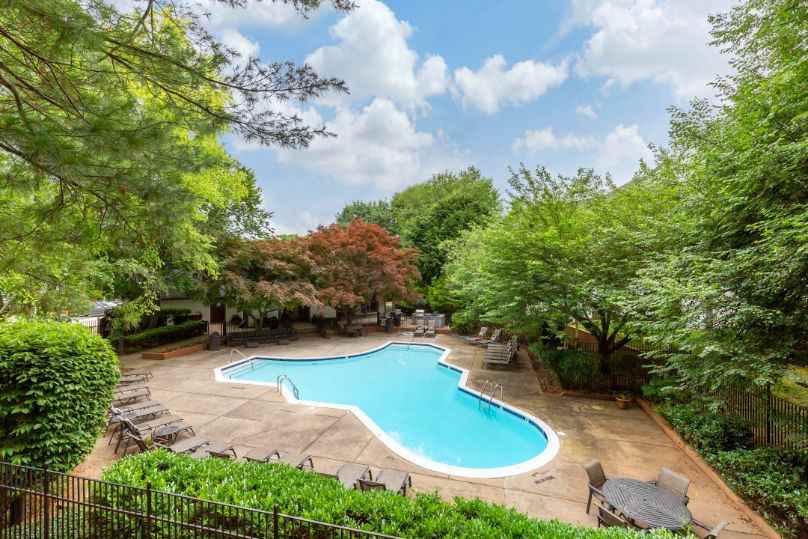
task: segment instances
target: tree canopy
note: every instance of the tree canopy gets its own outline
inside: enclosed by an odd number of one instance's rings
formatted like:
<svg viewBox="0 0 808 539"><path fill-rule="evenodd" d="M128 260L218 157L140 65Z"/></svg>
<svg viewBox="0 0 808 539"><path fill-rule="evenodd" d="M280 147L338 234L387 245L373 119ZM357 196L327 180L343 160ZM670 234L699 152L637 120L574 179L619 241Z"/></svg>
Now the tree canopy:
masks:
<svg viewBox="0 0 808 539"><path fill-rule="evenodd" d="M258 326L263 328L263 321L269 312L275 310L293 309L302 306L316 306L320 304L316 290L313 284L315 268L304 238L255 240L232 240L223 250L224 261L221 279L214 281L209 288L210 302L224 302L238 306L246 312L258 312Z"/></svg>
<svg viewBox="0 0 808 539"><path fill-rule="evenodd" d="M652 260L640 277L637 311L647 332L660 343L676 346L682 353L671 356L669 365L690 384L714 386L740 377L763 385L779 378L784 363L805 352L808 334L808 249L808 116L805 105L808 100L808 45L804 38L808 14L806 3L789 0L750 0L726 13L712 18L714 44L730 55L735 74L716 83L724 101L718 108L705 101L695 102L689 110L672 109L670 166L665 160L651 173L661 177L675 170L680 182L680 207L690 221L689 233L682 238L682 249Z"/></svg>
<svg viewBox="0 0 808 539"><path fill-rule="evenodd" d="M78 308L83 299L108 294L139 299L132 304L147 308L166 285L166 278L219 270L212 252L217 239L227 233L260 236L267 232L267 216L251 173L229 157L216 140L226 129L249 141L295 148L307 145L316 136L329 136L322 126L306 126L299 118L280 112L276 102L311 99L326 92L347 90L341 80L320 77L307 66L282 61L265 64L254 58L241 59L210 36L191 1L147 0L121 12L102 0L11 0L0 13L0 312L59 312ZM305 15L319 6L320 0L285 0ZM350 1L332 0L337 9L351 9ZM230 0L223 2L238 10L245 2Z"/></svg>
<svg viewBox="0 0 808 539"><path fill-rule="evenodd" d="M670 146L656 149L654 163L642 163L631 182L618 188L583 168L575 177L554 177L540 166L534 173L522 166L511 178L511 207L507 215L489 226L469 231L451 244L445 294L463 307L455 320L491 320L519 329L550 329L556 332L571 322L595 335L604 356L634 336L656 342L665 361L663 370L691 387L712 388L741 380L763 385L779 380L784 364L804 356L808 345L808 190L808 115L804 106L808 99L805 29L808 16L806 3L789 0L749 0L726 13L712 17L714 44L730 56L734 75L715 81L721 102L695 100L688 109L671 108Z"/></svg>
<svg viewBox="0 0 808 539"><path fill-rule="evenodd" d="M306 238L311 256L318 268L317 283L321 300L349 318L358 306L371 303L374 298L388 301L416 299L415 287L420 277L417 267L417 250L410 248L402 248L398 239L377 225L354 220L346 226L334 225L318 229Z"/></svg>
<svg viewBox="0 0 808 539"><path fill-rule="evenodd" d="M500 196L491 179L483 177L475 167L455 172L447 172L435 175L429 180L412 186L394 195L390 201L383 200L370 202L356 201L345 206L337 217L337 223L344 225L358 218L367 223L374 223L399 236L404 246L417 248L420 254L418 264L424 287L434 307L452 309L452 305L444 293L444 283L438 283L446 260L445 242L458 237L464 230L485 224L498 216L501 210ZM428 291L433 284L436 289Z"/></svg>

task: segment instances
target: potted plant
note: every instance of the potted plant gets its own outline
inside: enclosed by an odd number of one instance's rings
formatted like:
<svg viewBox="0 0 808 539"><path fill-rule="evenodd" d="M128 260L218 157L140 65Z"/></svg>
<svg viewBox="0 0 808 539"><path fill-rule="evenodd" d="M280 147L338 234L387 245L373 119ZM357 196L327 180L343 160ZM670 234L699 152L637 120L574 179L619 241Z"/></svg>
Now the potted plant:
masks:
<svg viewBox="0 0 808 539"><path fill-rule="evenodd" d="M624 409L630 408L633 400L633 396L630 393L622 392L616 395L615 400L619 409Z"/></svg>

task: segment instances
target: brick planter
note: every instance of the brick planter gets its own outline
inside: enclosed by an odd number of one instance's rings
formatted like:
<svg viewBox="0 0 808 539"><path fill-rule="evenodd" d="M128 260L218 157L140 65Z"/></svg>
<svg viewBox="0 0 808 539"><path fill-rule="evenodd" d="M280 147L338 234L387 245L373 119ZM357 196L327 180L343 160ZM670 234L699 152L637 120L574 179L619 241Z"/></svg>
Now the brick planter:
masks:
<svg viewBox="0 0 808 539"><path fill-rule="evenodd" d="M144 352L141 356L143 359L162 360L184 356L199 352L204 350L206 346L204 342L164 352Z"/></svg>

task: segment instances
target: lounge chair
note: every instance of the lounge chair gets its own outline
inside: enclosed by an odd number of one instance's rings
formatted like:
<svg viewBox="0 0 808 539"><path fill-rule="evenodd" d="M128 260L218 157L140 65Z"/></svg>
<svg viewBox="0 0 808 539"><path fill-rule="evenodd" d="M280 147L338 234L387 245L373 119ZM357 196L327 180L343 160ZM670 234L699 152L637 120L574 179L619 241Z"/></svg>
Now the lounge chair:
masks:
<svg viewBox="0 0 808 539"><path fill-rule="evenodd" d="M414 338L415 337L423 337L425 334L426 330L423 324L419 323L416 327L413 333Z"/></svg>
<svg viewBox="0 0 808 539"><path fill-rule="evenodd" d="M468 336L464 337L464 341L465 340L472 343L481 340L486 339L486 335L488 334L488 326L484 326L480 328L478 335L474 336Z"/></svg>
<svg viewBox="0 0 808 539"><path fill-rule="evenodd" d="M674 472L666 467L662 467L657 479L649 482L649 483L673 493L683 498L686 504L690 502L687 494L688 489L691 482L689 478L681 474Z"/></svg>
<svg viewBox="0 0 808 539"><path fill-rule="evenodd" d="M149 434L151 434L152 441L155 442L155 446L164 447L169 440L173 441L180 433L189 433L194 435L193 427L185 424L183 419L175 416L168 415L145 423L136 424L127 419L122 419L121 426L120 436L115 448L115 453L122 446L125 454L128 450L131 443L135 443L142 451L146 444L146 440Z"/></svg>
<svg viewBox="0 0 808 539"><path fill-rule="evenodd" d="M118 428L122 428L121 425L124 419L136 422L148 418L152 418L169 413L169 410L161 404L153 401L144 401L152 404L148 406L131 408L129 407L119 408L112 406L110 407L109 418L107 424L107 430L114 425L118 425ZM115 436L114 431L107 444L109 445Z"/></svg>
<svg viewBox="0 0 808 539"><path fill-rule="evenodd" d="M228 460L234 460L238 458L235 450L232 446L219 442L208 442L208 443L199 447L191 453L190 451L190 456L195 459L201 459L211 457Z"/></svg>
<svg viewBox="0 0 808 539"><path fill-rule="evenodd" d="M491 344L495 344L498 343L500 338L502 334L502 328L498 328L494 330L490 339L481 339L473 342L474 345L479 346L487 346Z"/></svg>
<svg viewBox="0 0 808 539"><path fill-rule="evenodd" d="M129 373L121 375L119 379L118 384L119 387L137 383L144 384L148 382L148 376L144 374L127 374Z"/></svg>
<svg viewBox="0 0 808 539"><path fill-rule="evenodd" d="M145 386L137 386L133 387L121 388L115 390L113 398L112 404L116 405L129 404L145 398L150 398L151 396L150 389Z"/></svg>
<svg viewBox="0 0 808 539"><path fill-rule="evenodd" d="M186 438L171 444L155 444L175 454L182 454L194 452L200 448L211 443L209 440L199 436L191 436L193 437Z"/></svg>
<svg viewBox="0 0 808 539"><path fill-rule="evenodd" d="M694 519L693 524L697 527L704 529L707 533L701 539L717 539L719 535L728 524L728 521L721 521L718 525L711 527Z"/></svg>
<svg viewBox="0 0 808 539"><path fill-rule="evenodd" d="M593 497L599 501L605 504L605 497L601 489L607 480L600 461L594 460L583 465L588 477L588 495L586 511L589 514Z"/></svg>
<svg viewBox="0 0 808 539"><path fill-rule="evenodd" d="M148 369L124 369L122 372L122 376L136 375L143 376L148 380L153 379L153 373Z"/></svg>
<svg viewBox="0 0 808 539"><path fill-rule="evenodd" d="M427 323L427 328L425 331L424 336L427 337L436 337L436 325L435 320L430 319Z"/></svg>
<svg viewBox="0 0 808 539"><path fill-rule="evenodd" d="M516 358L519 346L518 342L518 338L514 336L507 345L494 344L488 345L486 352L483 359L484 363L502 365L510 365Z"/></svg>
<svg viewBox="0 0 808 539"><path fill-rule="evenodd" d="M375 480L362 478L358 479L358 485L360 489L364 491L377 490L388 490L404 496L407 494L407 488L412 486L412 480L410 474L406 472L394 470L381 470Z"/></svg>
<svg viewBox="0 0 808 539"><path fill-rule="evenodd" d="M321 472L316 472L320 475L338 480L346 489L354 489L360 479L372 480L372 475L368 466L354 463L343 464L337 471L336 474L329 474Z"/></svg>
<svg viewBox="0 0 808 539"><path fill-rule="evenodd" d="M282 452L276 449L266 450L268 449L255 449L245 455L245 460L252 462L267 463L282 463L302 470L307 469L314 470L314 465L312 456L308 454L300 453Z"/></svg>

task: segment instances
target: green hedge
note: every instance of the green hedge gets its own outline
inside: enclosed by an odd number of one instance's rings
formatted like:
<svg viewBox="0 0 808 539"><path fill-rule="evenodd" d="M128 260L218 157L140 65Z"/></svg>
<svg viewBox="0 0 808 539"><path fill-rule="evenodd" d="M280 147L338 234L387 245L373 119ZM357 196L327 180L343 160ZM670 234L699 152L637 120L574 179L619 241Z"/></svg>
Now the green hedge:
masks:
<svg viewBox="0 0 808 539"><path fill-rule="evenodd" d="M686 440L699 451L737 493L749 502L787 537L808 537L808 453L770 448L752 449L752 431L741 421L706 412L694 403L684 404L663 403L656 408Z"/></svg>
<svg viewBox="0 0 808 539"><path fill-rule="evenodd" d="M119 368L116 356L107 341L90 333L85 327L75 324L44 321L24 321L0 324L0 460L38 466L47 465L55 470L68 471L75 467L91 449L104 427L114 388L119 378Z"/></svg>
<svg viewBox="0 0 808 539"><path fill-rule="evenodd" d="M175 455L159 450L122 459L105 471L103 477L110 481L142 487L150 483L155 490L169 491L215 501L271 511L275 505L284 513L336 524L404 537L479 538L565 538L588 539L605 538L674 537L666 532L642 534L618 528L595 529L578 527L557 521L543 521L532 519L511 509L481 501L458 498L452 503L443 502L437 494L420 494L413 498L407 498L388 492L363 492L345 489L334 480L279 464L272 465L235 462L216 459L195 460L187 456ZM156 511L171 512L173 506L156 502ZM214 519L208 506L204 515L190 515L190 518Z"/></svg>
<svg viewBox="0 0 808 539"><path fill-rule="evenodd" d="M180 324L149 329L135 334L124 336L124 346L128 350L133 350L154 347L204 334L207 328L207 322L203 320L191 320Z"/></svg>
<svg viewBox="0 0 808 539"><path fill-rule="evenodd" d="M600 375L600 365L599 358L594 354L573 350L560 350L542 347L539 343L530 344L530 350L548 366L554 370L558 376L563 388L568 389L575 389L588 388L588 383Z"/></svg>

